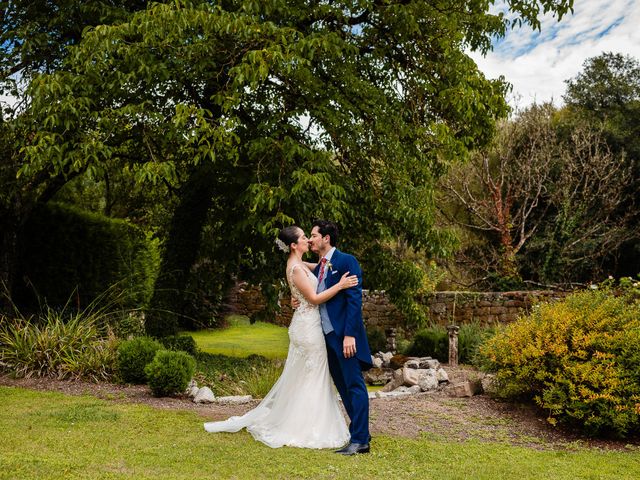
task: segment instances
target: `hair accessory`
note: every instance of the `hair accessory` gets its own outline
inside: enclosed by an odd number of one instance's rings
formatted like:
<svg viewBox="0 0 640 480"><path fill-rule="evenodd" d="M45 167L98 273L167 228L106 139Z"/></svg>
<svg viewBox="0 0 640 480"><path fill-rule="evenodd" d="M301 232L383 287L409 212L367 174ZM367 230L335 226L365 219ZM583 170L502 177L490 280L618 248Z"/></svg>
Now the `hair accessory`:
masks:
<svg viewBox="0 0 640 480"><path fill-rule="evenodd" d="M278 248L282 251L286 253L289 253L290 249L281 239L277 238L275 241L276 244Z"/></svg>

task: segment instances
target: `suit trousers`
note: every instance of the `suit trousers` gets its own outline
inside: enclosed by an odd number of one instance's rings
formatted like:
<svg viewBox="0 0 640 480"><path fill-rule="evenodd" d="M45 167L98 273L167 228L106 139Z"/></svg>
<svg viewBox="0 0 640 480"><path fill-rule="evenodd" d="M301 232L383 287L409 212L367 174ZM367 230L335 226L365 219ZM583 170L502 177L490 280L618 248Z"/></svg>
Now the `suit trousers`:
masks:
<svg viewBox="0 0 640 480"><path fill-rule="evenodd" d="M334 382L351 421L349 427L352 443L365 444L369 442L369 403L368 392L364 380L359 360L355 357L345 358L343 352L342 338L337 336L334 331L325 335L327 347L329 369Z"/></svg>

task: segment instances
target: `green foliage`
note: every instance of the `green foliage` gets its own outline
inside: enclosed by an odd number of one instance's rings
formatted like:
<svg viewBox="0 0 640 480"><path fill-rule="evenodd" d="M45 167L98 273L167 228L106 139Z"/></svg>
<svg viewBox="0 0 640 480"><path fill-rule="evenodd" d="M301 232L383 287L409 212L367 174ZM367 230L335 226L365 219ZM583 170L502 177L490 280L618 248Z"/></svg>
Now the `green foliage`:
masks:
<svg viewBox="0 0 640 480"><path fill-rule="evenodd" d="M145 367L153 360L156 353L162 349L162 345L156 341L148 337L139 337L121 342L118 348L118 355L117 359L118 369L121 379L125 382L141 384L145 383L147 379L145 372Z"/></svg>
<svg viewBox="0 0 640 480"><path fill-rule="evenodd" d="M144 323L144 313L140 311L117 311L110 316L109 325L115 335L118 338L127 340L136 337L144 336L145 332Z"/></svg>
<svg viewBox="0 0 640 480"><path fill-rule="evenodd" d="M448 362L448 334L446 328L438 325L433 325L417 331L413 339L412 343L407 352L408 356L428 356L437 359L441 362Z"/></svg>
<svg viewBox="0 0 640 480"><path fill-rule="evenodd" d="M445 327L438 325L432 325L432 326L418 330L413 338L413 340L406 350L406 355L413 356L429 356L439 360L440 362L447 363L449 359L449 345L448 332ZM461 324L458 336L458 361L462 364L476 364L479 347L495 332L495 327L484 327L477 323Z"/></svg>
<svg viewBox="0 0 640 480"><path fill-rule="evenodd" d="M386 352L386 338L385 334L383 330L378 328L367 328L367 337L369 346L372 353L381 352Z"/></svg>
<svg viewBox="0 0 640 480"><path fill-rule="evenodd" d="M458 354L459 362L465 364L473 364L475 365L480 363L479 354L480 347L490 338L496 333L497 326L484 326L476 322L461 325L458 334Z"/></svg>
<svg viewBox="0 0 640 480"><path fill-rule="evenodd" d="M213 354L200 351L196 356L196 372L195 377L200 385L208 385L217 396L236 395L251 395L257 398L263 398L282 373L283 363L280 359L268 359L259 355L252 355L242 358L233 357L217 354Z"/></svg>
<svg viewBox="0 0 640 480"><path fill-rule="evenodd" d="M49 377L61 379L74 378L82 378L95 381L111 379L115 371L116 363L116 341L114 337L105 333L100 327L104 322L100 315L85 311L73 315L48 308L40 316L29 318L20 317L13 319L0 316L0 368L10 374L20 377Z"/></svg>
<svg viewBox="0 0 640 480"><path fill-rule="evenodd" d="M197 354L198 349L195 341L193 337L189 335L176 335L174 336L167 336L159 338L160 343L168 350L177 351L183 351L193 356Z"/></svg>
<svg viewBox="0 0 640 480"><path fill-rule="evenodd" d="M490 14L488 3L472 3L463 8L426 2L320 2L263 1L153 3L123 20L86 29L80 43L70 49L61 69L34 79L29 86L31 123L40 126L23 149L27 159L19 173L26 177L86 174L99 179L113 163L128 164L138 182L169 185L178 198L177 216L166 242L156 306L182 314L190 307L179 296L189 282L185 275L195 262L205 221L214 231L217 271L225 273L215 280L222 285L231 271L255 283L272 284L281 270L273 266L273 238L279 227L324 215L350 228L343 247L366 261L365 270L375 270L378 263L386 265L384 274L367 277L373 287L388 283L391 297L414 325L425 319L414 298L424 280L424 273L413 270L406 259L385 250L388 243L399 239L418 253L433 257L449 254L454 243L451 233L436 228L433 195L435 181L453 162L466 157L468 150L489 141L496 118L507 115L504 80L487 80L467 54L468 50L488 51L492 39L517 22L539 27L539 16L546 12L561 17L571 9L572 0L546 1L527 0L509 3L510 15ZM181 316L164 318L160 314L146 325L154 335L170 334ZM197 215L185 215L190 196L197 200ZM195 178L204 178L198 189L187 188Z"/></svg>
<svg viewBox="0 0 640 480"><path fill-rule="evenodd" d="M607 288L576 293L559 302L539 305L531 314L506 327L483 345L481 351L485 368L496 373L497 394L502 397L532 399L549 413L549 421L554 424L558 421L579 426L592 435L610 434L625 436L638 432L640 425L640 303L626 294L615 296Z"/></svg>
<svg viewBox="0 0 640 480"><path fill-rule="evenodd" d="M184 352L180 351L159 350L154 357L152 362L147 365L144 370L147 378L148 384L155 396L170 396L182 393L186 390L187 385L193 376L195 368L195 361L192 356Z"/></svg>
<svg viewBox="0 0 640 480"><path fill-rule="evenodd" d="M64 305L72 292L77 292L77 301L82 306L88 304L114 285L126 293L126 297L122 297L123 307L142 306L148 302L153 290L158 259L156 243L149 241L141 230L128 222L82 211L70 206L55 203L45 205L34 211L22 234L21 257L22 276L26 277L36 293L51 305ZM28 298L30 288L25 286L21 299Z"/></svg>

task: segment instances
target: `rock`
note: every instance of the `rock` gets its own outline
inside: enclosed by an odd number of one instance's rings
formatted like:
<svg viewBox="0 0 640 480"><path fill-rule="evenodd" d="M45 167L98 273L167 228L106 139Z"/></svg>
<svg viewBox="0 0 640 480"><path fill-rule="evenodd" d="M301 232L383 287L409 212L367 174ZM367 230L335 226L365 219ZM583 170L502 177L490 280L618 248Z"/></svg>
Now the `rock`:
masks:
<svg viewBox="0 0 640 480"><path fill-rule="evenodd" d="M412 359L405 362L404 367L412 369L418 369L420 364L420 361L416 359Z"/></svg>
<svg viewBox="0 0 640 480"><path fill-rule="evenodd" d="M415 386L408 387L407 391L412 394L416 394L421 392L421 387L418 385L413 385Z"/></svg>
<svg viewBox="0 0 640 480"><path fill-rule="evenodd" d="M191 387L187 388L186 394L191 398L194 399L197 395L200 389L196 386Z"/></svg>
<svg viewBox="0 0 640 480"><path fill-rule="evenodd" d="M394 374L394 375L391 381L386 384L380 391L385 392L390 392L403 385L404 381L402 374L397 372L401 372L401 370L397 370Z"/></svg>
<svg viewBox="0 0 640 480"><path fill-rule="evenodd" d="M407 387L403 385L393 390L393 392L408 392L408 387Z"/></svg>
<svg viewBox="0 0 640 480"><path fill-rule="evenodd" d="M372 360L373 366L376 368L380 368L382 367L384 362L383 362L382 358L380 358L374 357Z"/></svg>
<svg viewBox="0 0 640 480"><path fill-rule="evenodd" d="M242 404L250 402L254 398L250 395L245 395L243 396L233 396L219 397L214 401L219 404Z"/></svg>
<svg viewBox="0 0 640 480"><path fill-rule="evenodd" d="M481 383L478 381L467 381L459 383L447 387L446 391L450 396L459 397L470 397L482 392L481 391Z"/></svg>
<svg viewBox="0 0 640 480"><path fill-rule="evenodd" d="M440 367L440 363L437 359L433 359L426 357L428 358L421 358L419 364L419 368L422 369L432 369L436 370Z"/></svg>
<svg viewBox="0 0 640 480"><path fill-rule="evenodd" d="M403 367L405 363L409 360L409 357L408 357L404 355L394 355L390 360L390 367L394 369L398 369Z"/></svg>
<svg viewBox="0 0 640 480"><path fill-rule="evenodd" d="M402 385L410 386L417 385L419 381L420 377L420 371L412 368L406 367L402 369Z"/></svg>
<svg viewBox="0 0 640 480"><path fill-rule="evenodd" d="M401 392L392 391L388 392L379 391L377 392L376 393L376 397L379 398L395 398L400 397L409 396L412 394L411 393L407 391Z"/></svg>
<svg viewBox="0 0 640 480"><path fill-rule="evenodd" d="M429 372L420 376L420 379L418 383L422 391L429 391L437 389L438 385L437 375L435 370L430 369L428 370L424 370L424 372Z"/></svg>
<svg viewBox="0 0 640 480"><path fill-rule="evenodd" d="M393 372L388 369L376 368L372 368L365 372L364 377L365 382L370 385L384 385L390 381L393 377Z"/></svg>
<svg viewBox="0 0 640 480"><path fill-rule="evenodd" d="M185 391L185 394L192 398L195 398L199 389L198 388L196 381L192 379L189 383Z"/></svg>
<svg viewBox="0 0 640 480"><path fill-rule="evenodd" d="M383 352L381 357L383 361L383 364L387 366L389 365L393 356L393 353L391 352L385 352L384 354Z"/></svg>
<svg viewBox="0 0 640 480"><path fill-rule="evenodd" d="M448 382L449 378L447 373L443 368L439 368L436 372L436 377L439 383L440 382Z"/></svg>
<svg viewBox="0 0 640 480"><path fill-rule="evenodd" d="M196 403L213 403L216 399L213 393L210 388L205 386L197 390L197 394L194 397L193 401Z"/></svg>
<svg viewBox="0 0 640 480"><path fill-rule="evenodd" d="M377 398L376 392L368 392L368 398L371 399Z"/></svg>

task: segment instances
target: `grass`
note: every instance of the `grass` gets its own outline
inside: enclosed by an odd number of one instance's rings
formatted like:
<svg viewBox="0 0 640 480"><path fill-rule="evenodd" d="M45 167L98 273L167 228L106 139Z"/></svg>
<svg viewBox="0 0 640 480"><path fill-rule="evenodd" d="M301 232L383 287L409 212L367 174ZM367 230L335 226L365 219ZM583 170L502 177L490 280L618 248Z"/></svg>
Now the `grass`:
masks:
<svg viewBox="0 0 640 480"><path fill-rule="evenodd" d="M283 359L287 356L289 340L286 328L271 324L260 322L250 324L248 317L235 315L227 318L228 327L223 329L197 331L184 333L192 336L201 350L208 353L224 355L234 357L246 357L253 354L259 355L272 359Z"/></svg>
<svg viewBox="0 0 640 480"><path fill-rule="evenodd" d="M286 479L299 478L346 479L406 478L439 479L555 479L632 479L640 477L640 451L605 451L581 448L569 451L537 450L489 442L452 442L437 436L426 436L416 440L384 436L375 436L370 455L344 458L330 452L289 448L271 449L254 440L245 432L233 434L211 434L204 432L201 417L196 413L156 409L146 406L105 401L88 396L76 397L54 392L39 392L16 388L0 387L0 426L4 438L0 445L0 479L177 479L208 478L231 479Z"/></svg>

